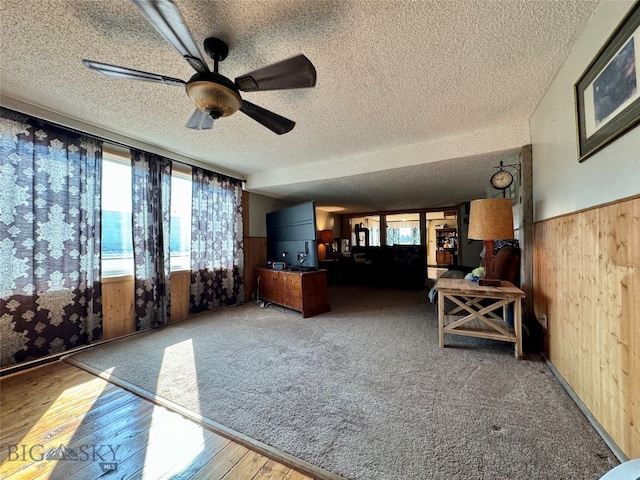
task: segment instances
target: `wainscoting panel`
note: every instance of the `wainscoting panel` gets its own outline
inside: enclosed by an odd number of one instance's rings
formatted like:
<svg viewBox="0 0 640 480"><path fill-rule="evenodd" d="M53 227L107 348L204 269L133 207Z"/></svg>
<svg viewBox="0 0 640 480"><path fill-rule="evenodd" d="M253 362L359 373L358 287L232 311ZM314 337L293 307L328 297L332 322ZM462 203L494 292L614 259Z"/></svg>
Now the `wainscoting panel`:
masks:
<svg viewBox="0 0 640 480"><path fill-rule="evenodd" d="M171 273L171 313L170 322L173 322L185 319L189 316L190 275L190 271L181 271Z"/></svg>
<svg viewBox="0 0 640 480"><path fill-rule="evenodd" d="M128 277L108 278L103 281L102 287L104 340L108 340L135 332L134 291L134 281L132 276ZM189 304L190 276L189 271L171 272L171 323L189 317Z"/></svg>
<svg viewBox="0 0 640 480"><path fill-rule="evenodd" d="M245 301L247 302L251 301L255 288L255 280L253 277L253 270L257 267L265 267L267 260L267 256L266 237L244 237L244 259L245 281Z"/></svg>
<svg viewBox="0 0 640 480"><path fill-rule="evenodd" d="M534 308L537 319L547 314L548 326L546 331L545 352L551 362L622 451L630 458L640 457L640 196L536 223L534 230Z"/></svg>
<svg viewBox="0 0 640 480"><path fill-rule="evenodd" d="M103 315L103 339L106 340L116 338L131 333L135 331L134 292L134 280L132 275L131 277L113 278L104 279L102 285Z"/></svg>

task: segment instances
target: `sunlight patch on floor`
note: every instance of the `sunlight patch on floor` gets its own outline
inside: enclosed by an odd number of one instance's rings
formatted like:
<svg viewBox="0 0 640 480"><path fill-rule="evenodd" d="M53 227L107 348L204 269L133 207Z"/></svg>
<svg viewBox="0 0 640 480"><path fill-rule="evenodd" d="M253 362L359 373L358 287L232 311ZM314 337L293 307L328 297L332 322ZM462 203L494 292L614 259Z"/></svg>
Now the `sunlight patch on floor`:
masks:
<svg viewBox="0 0 640 480"><path fill-rule="evenodd" d="M178 414L169 411L162 407L155 407L152 415L153 419L148 434L148 443L145 454L144 469L140 472L143 479L157 479L170 468L178 471L187 468L192 462L204 449L204 428L193 422L188 420Z"/></svg>
<svg viewBox="0 0 640 480"><path fill-rule="evenodd" d="M73 385L60 390L55 383L49 384L43 383L42 387L45 392L42 396L32 395L24 399L23 405L13 404L16 400L3 393L0 409L13 412L15 418L11 419L10 429L18 432L6 434L2 432L3 439L2 462L0 477L16 474L16 478L31 478L37 473L42 480L52 476L56 466L59 462L78 454L78 440L76 432L85 425L85 419L103 393L108 384L103 379L94 378L87 381L81 380ZM58 393L54 400L47 407L48 395ZM60 421L64 421L64 428L54 428ZM24 435L20 433L20 426L24 426ZM73 416L69 417L70 408L73 412Z"/></svg>
<svg viewBox="0 0 640 480"><path fill-rule="evenodd" d="M74 429L65 433L63 437L54 437L50 443L58 445L68 439L72 439L78 427L82 425L85 417L93 408L96 401L102 394L107 384L102 379L96 378L68 388L63 391L32 427L24 438L30 438L34 435L36 435L48 426L54 418L64 412L68 408L69 402L73 402L81 393L83 401L88 400L74 409L75 414L80 413L75 419L76 424ZM88 387L93 383L98 383L103 386L87 394ZM50 445L46 444L43 446L47 447Z"/></svg>
<svg viewBox="0 0 640 480"><path fill-rule="evenodd" d="M172 469L179 468L185 468L203 451L205 439L203 428L198 424L187 421L181 415L168 411L162 407L155 407L152 416L151 426L145 456L144 467L141 478L155 479L167 471L167 463L171 463L175 459L180 459L179 464L172 465ZM197 378L192 340L187 340L165 348L162 361L158 375L156 392L161 396L164 389L180 388L174 384L175 376L171 374L172 369L179 367L181 371L187 374L186 378Z"/></svg>
<svg viewBox="0 0 640 480"><path fill-rule="evenodd" d="M165 348L161 364L158 373L155 393L161 397L165 397L165 393L170 392L178 392L182 395L191 399L188 403L192 411L198 414L200 413L199 392L197 391L198 379L194 349L192 339L187 340L171 345ZM175 382L183 381L183 385Z"/></svg>

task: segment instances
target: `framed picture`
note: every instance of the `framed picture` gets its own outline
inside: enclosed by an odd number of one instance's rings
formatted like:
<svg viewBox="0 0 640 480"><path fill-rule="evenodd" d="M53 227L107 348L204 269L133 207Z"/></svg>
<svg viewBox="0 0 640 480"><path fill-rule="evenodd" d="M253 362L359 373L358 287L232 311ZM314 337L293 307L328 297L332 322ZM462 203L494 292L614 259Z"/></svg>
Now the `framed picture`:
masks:
<svg viewBox="0 0 640 480"><path fill-rule="evenodd" d="M640 2L636 2L632 9L594 59L575 85L577 116L579 159L581 162L632 128L640 122Z"/></svg>

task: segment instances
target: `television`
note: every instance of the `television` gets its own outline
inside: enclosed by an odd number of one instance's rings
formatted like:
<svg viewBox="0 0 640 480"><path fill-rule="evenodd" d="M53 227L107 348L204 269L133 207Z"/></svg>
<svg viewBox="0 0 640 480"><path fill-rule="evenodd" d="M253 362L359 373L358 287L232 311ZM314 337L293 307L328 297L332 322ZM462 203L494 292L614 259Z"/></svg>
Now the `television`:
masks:
<svg viewBox="0 0 640 480"><path fill-rule="evenodd" d="M274 262L284 262L288 270L301 270L318 268L318 255L316 235L316 225L315 202L311 201L274 211L266 214L267 248L267 259L270 265Z"/></svg>

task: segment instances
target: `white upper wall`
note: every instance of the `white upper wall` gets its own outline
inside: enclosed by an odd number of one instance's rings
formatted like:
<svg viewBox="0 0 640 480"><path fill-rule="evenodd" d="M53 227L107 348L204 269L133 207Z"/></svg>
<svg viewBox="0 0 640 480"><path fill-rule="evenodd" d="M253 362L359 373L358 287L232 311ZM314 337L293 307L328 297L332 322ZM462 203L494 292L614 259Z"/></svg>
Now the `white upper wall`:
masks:
<svg viewBox="0 0 640 480"><path fill-rule="evenodd" d="M251 237L266 237L266 214L292 205L291 203L250 192L249 193L249 231L245 234Z"/></svg>
<svg viewBox="0 0 640 480"><path fill-rule="evenodd" d="M623 135L580 164L578 158L574 90L574 85L609 37L631 8L634 2L629 0L605 0L599 7L567 58L530 120L533 155L533 175L534 221L538 221L627 197L640 193L640 125Z"/></svg>
<svg viewBox="0 0 640 480"><path fill-rule="evenodd" d="M276 199L255 193L249 192L249 230L246 236L257 237L266 237L266 214L293 205L292 203ZM339 238L341 230L340 215L318 209L316 209L316 229L319 231L328 229L332 229L334 233L334 237Z"/></svg>

